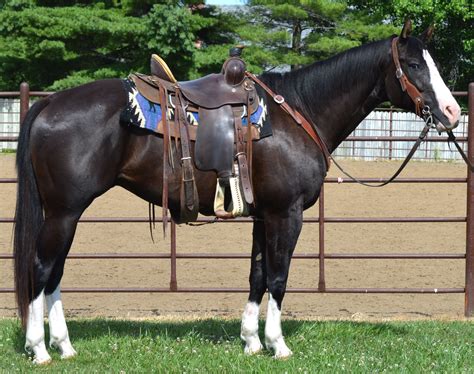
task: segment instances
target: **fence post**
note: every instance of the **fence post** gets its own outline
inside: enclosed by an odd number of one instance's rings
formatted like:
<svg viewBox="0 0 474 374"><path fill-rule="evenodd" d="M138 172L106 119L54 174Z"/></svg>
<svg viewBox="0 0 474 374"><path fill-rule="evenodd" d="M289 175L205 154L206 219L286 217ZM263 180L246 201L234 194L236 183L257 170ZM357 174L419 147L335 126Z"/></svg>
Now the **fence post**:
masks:
<svg viewBox="0 0 474 374"><path fill-rule="evenodd" d="M20 126L23 122L27 112L29 109L29 101L30 91L28 82L24 82L20 84Z"/></svg>
<svg viewBox="0 0 474 374"><path fill-rule="evenodd" d="M472 317L474 310L474 174L468 167L467 198L466 249L466 267L465 300L465 317ZM468 156L471 163L474 159L474 82L469 83L468 96L468 115L469 119L468 128Z"/></svg>
<svg viewBox="0 0 474 374"><path fill-rule="evenodd" d="M171 264L170 285L170 290L173 291L177 291L177 281L176 262L177 258L176 257L176 225L173 220L172 222L171 220L171 242L170 246L171 252Z"/></svg>
<svg viewBox="0 0 474 374"><path fill-rule="evenodd" d="M319 199L319 277L318 288L319 292L325 292L326 288L325 277L325 256L324 258L325 250L324 225L324 220L325 222L324 215L324 182L322 182L321 189Z"/></svg>

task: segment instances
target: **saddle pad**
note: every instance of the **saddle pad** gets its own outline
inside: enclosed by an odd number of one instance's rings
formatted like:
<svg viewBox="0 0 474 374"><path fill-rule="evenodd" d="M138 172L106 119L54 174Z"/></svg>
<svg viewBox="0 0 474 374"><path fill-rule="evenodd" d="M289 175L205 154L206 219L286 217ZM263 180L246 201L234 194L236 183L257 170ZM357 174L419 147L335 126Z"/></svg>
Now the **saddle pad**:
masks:
<svg viewBox="0 0 474 374"><path fill-rule="evenodd" d="M148 130L162 134L162 112L160 104L150 101L140 94L132 80L128 78L122 80L127 96L127 103L120 116L120 121L131 126L142 128ZM264 99L260 99L260 103L256 110L251 115L251 121L258 133L256 134L252 131L255 140L272 135L271 125L267 119L266 106ZM199 112L187 111L187 117L190 125L189 130L191 140L195 140L196 131L199 124ZM168 107L168 116L172 126L174 123L174 108ZM241 121L246 128L247 126L247 117L245 114ZM171 129L171 134L177 134L178 132Z"/></svg>

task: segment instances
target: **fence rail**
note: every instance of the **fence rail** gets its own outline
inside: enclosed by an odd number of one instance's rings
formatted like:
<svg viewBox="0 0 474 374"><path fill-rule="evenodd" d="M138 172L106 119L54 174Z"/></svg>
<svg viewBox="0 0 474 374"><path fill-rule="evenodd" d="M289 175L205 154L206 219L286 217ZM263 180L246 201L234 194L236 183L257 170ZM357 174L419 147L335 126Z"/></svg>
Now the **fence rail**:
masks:
<svg viewBox="0 0 474 374"><path fill-rule="evenodd" d="M325 216L324 185L319 200L319 217L304 218L304 223L309 224L317 223L319 227L319 253L296 253L293 258L319 260L319 272L318 287L300 288L292 288L287 291L293 293L371 293L378 294L385 293L416 294L465 293L465 315L471 317L474 310L474 173L469 170L467 178L399 178L393 183L467 183L467 217L356 217L346 218ZM466 223L466 252L455 254L419 254L415 253L401 254L394 253L388 254L369 253L365 254L325 253L325 245L324 236L326 223L404 223L411 222L428 223L435 222L439 223L454 222ZM442 260L451 259L466 260L465 288L334 288L326 287L325 272L325 259L371 259ZM214 287L179 287L176 272L177 259L249 259L250 255L234 253L221 254L199 253L178 253L176 245L176 225L172 222L170 252L162 254L150 253L117 253L113 254L99 253L86 254L86 253L71 254L69 258L77 260L102 259L169 259L171 271L169 287L135 287L121 288L115 287L89 288L64 288L62 292L115 293L142 292L146 293L161 292L206 293L210 292L225 293L232 292L243 293L248 292L248 288ZM457 139L467 144L469 158L474 160L474 83L470 83L468 92L456 93L460 96L469 95L469 124ZM29 106L29 96L43 96L50 93L30 92L26 84L22 84L19 92L0 93L0 97L21 96L20 118L23 119ZM147 217L110 217L106 218L88 217L79 221L85 223L107 222L111 223L124 222L149 222ZM404 137L355 135L348 139L352 142L385 141L393 142L417 139L409 136ZM218 221L222 223L231 223L254 222L249 218L242 218L229 221ZM16 178L0 178L0 183L16 183ZM387 179L371 178L362 178L366 182L382 182ZM0 223L14 223L13 217L0 218ZM16 141L16 136L0 137L0 141ZM12 260L12 254L0 254L0 260ZM341 183L341 179L327 178L324 183ZM12 293L14 288L0 288L0 293ZM215 219L199 218L197 222L211 222ZM428 143L441 140L433 137L428 139ZM354 183L349 180L344 180L343 183Z"/></svg>

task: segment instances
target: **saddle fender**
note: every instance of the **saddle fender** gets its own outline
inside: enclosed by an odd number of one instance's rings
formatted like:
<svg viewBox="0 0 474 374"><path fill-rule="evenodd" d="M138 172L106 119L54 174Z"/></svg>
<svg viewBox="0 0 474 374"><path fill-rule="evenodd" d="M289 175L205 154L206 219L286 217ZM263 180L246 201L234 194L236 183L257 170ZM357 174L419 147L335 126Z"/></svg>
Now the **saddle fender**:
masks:
<svg viewBox="0 0 474 374"><path fill-rule="evenodd" d="M229 104L212 110L201 107L199 109L199 117L201 122L208 125L198 126L196 135L195 152L195 163L197 168L204 171L213 171L217 172L219 178L228 177L231 175L233 168L234 142L234 121L232 108Z"/></svg>

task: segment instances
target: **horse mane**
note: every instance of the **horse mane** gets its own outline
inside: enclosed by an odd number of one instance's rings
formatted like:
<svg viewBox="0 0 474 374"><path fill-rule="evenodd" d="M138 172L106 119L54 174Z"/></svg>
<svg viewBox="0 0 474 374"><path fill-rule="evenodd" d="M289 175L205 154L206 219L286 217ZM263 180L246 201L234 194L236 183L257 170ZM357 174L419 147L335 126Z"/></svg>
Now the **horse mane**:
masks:
<svg viewBox="0 0 474 374"><path fill-rule="evenodd" d="M329 101L332 96L345 94L351 87L355 87L361 79L373 81L380 75L373 68L383 69L388 57L388 49L383 47L389 39L384 39L353 48L338 54L326 60L315 62L307 66L285 73L264 73L260 78L277 93L283 95L288 103L292 106L310 114L315 106L320 107Z"/></svg>

